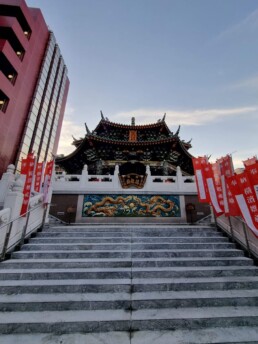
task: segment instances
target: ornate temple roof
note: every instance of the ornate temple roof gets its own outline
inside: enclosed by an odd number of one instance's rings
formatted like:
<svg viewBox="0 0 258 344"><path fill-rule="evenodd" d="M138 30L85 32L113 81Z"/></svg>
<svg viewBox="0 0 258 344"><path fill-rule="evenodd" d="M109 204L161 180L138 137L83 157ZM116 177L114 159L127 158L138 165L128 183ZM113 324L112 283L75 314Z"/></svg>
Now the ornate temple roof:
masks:
<svg viewBox="0 0 258 344"><path fill-rule="evenodd" d="M93 172L96 168L97 162L101 161L101 164L108 164L116 162L136 161L140 161L146 164L154 165L160 163L168 162L174 168L179 165L185 174L193 174L192 163L192 157L188 150L192 147L190 141L186 142L179 138L180 125L175 133L171 132L165 121L165 114L162 119L155 123L144 125L136 125L133 117L132 124L128 125L111 122L103 116L101 111L101 119L94 131L90 131L85 123L86 133L84 138L74 139L73 144L76 148L69 156L56 158L56 163L70 173L78 173L83 169L84 163L91 167Z"/></svg>

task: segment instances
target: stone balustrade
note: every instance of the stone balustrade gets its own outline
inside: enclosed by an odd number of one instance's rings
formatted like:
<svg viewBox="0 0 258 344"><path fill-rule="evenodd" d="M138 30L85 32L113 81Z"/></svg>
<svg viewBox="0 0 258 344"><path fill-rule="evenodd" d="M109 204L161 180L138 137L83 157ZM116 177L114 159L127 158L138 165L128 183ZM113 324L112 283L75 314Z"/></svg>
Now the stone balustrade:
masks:
<svg viewBox="0 0 258 344"><path fill-rule="evenodd" d="M45 207L43 201L43 194L35 194L30 197L28 209L29 213L22 217L20 215L23 199L24 176L20 176L19 174L14 174L14 166L10 165L0 181L1 199L0 222L0 256L3 251L3 247L7 237L8 237L8 241L6 249L7 251L19 243L24 232L25 238L30 232L34 231L42 225L45 212Z"/></svg>
<svg viewBox="0 0 258 344"><path fill-rule="evenodd" d="M124 191L119 180L118 173L118 169L116 169L114 175L89 175L85 167L81 175L56 174L53 183L53 193L63 193L67 194L71 193L76 194L96 192L122 192ZM125 190L129 193L147 193L145 192L158 193L189 194L197 194L197 189L194 176L182 176L180 167L178 167L176 176L154 176L150 175L150 171L147 168L147 178L144 187L140 189L133 187Z"/></svg>

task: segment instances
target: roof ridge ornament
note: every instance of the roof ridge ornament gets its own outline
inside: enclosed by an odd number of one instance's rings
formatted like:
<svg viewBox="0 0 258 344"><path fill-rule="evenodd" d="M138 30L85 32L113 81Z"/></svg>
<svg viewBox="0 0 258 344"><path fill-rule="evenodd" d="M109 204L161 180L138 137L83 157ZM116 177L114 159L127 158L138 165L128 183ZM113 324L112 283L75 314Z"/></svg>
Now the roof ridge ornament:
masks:
<svg viewBox="0 0 258 344"><path fill-rule="evenodd" d="M164 113L164 115L162 119L162 122L165 122L166 117L166 113Z"/></svg>
<svg viewBox="0 0 258 344"><path fill-rule="evenodd" d="M178 136L180 131L181 126L180 124L175 134L174 135L174 136Z"/></svg>
<svg viewBox="0 0 258 344"><path fill-rule="evenodd" d="M85 122L86 133L89 135L91 135L91 133L86 123Z"/></svg>
<svg viewBox="0 0 258 344"><path fill-rule="evenodd" d="M102 120L105 120L104 116L102 112L102 110L100 110L100 112Z"/></svg>

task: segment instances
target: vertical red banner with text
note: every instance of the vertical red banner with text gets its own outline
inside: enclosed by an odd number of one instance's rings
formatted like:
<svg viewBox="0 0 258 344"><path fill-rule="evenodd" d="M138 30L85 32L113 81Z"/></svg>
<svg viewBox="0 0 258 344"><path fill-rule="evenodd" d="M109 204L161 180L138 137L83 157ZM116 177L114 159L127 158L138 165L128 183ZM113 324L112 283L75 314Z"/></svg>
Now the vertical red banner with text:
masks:
<svg viewBox="0 0 258 344"><path fill-rule="evenodd" d="M198 194L199 201L205 203L209 203L210 201L210 199L207 185L205 180L204 173L204 168L207 163L208 159L205 157L200 157L196 158L193 158L192 160L195 173L195 176Z"/></svg>
<svg viewBox="0 0 258 344"><path fill-rule="evenodd" d="M49 189L51 182L52 175L54 167L54 160L47 162L45 171L44 182L44 190L43 188L44 196L44 203L49 203Z"/></svg>
<svg viewBox="0 0 258 344"><path fill-rule="evenodd" d="M247 174L253 189L256 195L257 201L258 199L258 162L255 163L247 166L246 166L245 170Z"/></svg>
<svg viewBox="0 0 258 344"><path fill-rule="evenodd" d="M22 216L24 216L28 209L29 202L32 186L34 172L35 164L35 159L32 153L28 154L28 155L26 159L22 159L21 168L21 174L26 176L23 192L24 196L23 202L20 214Z"/></svg>
<svg viewBox="0 0 258 344"><path fill-rule="evenodd" d="M257 159L257 157L253 156L255 157L249 158L248 159L243 161L244 166L247 167L252 165L258 162Z"/></svg>
<svg viewBox="0 0 258 344"><path fill-rule="evenodd" d="M253 233L258 237L258 206L256 197L249 180L246 172L230 177L228 179L230 189L236 200L241 211L242 215L246 223Z"/></svg>
<svg viewBox="0 0 258 344"><path fill-rule="evenodd" d="M42 162L36 164L35 175L34 190L37 192L41 192L42 186L42 179L43 175L44 163Z"/></svg>
<svg viewBox="0 0 258 344"><path fill-rule="evenodd" d="M221 182L223 194L224 204L224 211L226 216L240 216L241 214L238 204L231 191L228 184L228 178L234 175L234 169L232 159L233 158L229 155L228 155L220 159L219 160L220 169L221 173Z"/></svg>
<svg viewBox="0 0 258 344"><path fill-rule="evenodd" d="M221 180L221 176L220 167L218 162L211 164L215 186L218 202L221 209L224 213L224 202L222 186Z"/></svg>
<svg viewBox="0 0 258 344"><path fill-rule="evenodd" d="M207 184L209 195L210 200L215 214L218 216L222 215L224 211L223 210L219 203L218 196L216 189L214 175L212 167L212 164L208 163L206 163L204 169L204 176L206 184Z"/></svg>

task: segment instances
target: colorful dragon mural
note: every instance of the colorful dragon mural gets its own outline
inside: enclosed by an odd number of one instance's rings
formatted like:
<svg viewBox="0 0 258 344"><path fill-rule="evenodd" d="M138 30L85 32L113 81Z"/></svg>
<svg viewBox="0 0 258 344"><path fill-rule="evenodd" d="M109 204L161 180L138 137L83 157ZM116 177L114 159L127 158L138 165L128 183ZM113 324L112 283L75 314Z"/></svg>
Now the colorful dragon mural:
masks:
<svg viewBox="0 0 258 344"><path fill-rule="evenodd" d="M110 195L92 194L90 195L85 195L84 200L82 214L83 217L158 217L181 217L179 196L165 195Z"/></svg>

